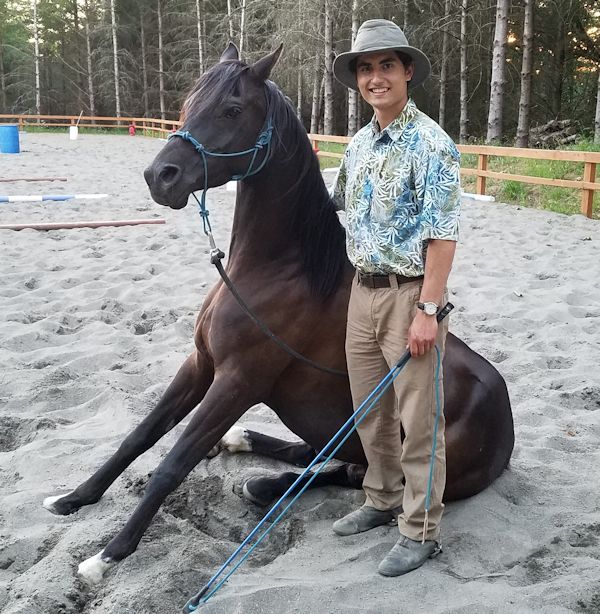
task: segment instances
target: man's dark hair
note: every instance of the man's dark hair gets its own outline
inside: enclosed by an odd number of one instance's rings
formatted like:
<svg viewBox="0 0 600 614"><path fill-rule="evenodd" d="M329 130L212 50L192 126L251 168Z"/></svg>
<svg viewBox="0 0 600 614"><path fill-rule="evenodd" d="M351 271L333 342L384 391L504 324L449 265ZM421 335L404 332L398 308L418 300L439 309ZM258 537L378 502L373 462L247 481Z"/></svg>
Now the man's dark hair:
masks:
<svg viewBox="0 0 600 614"><path fill-rule="evenodd" d="M396 50L394 51L403 64L406 70L412 63L413 65L413 60L411 56L403 52ZM352 60L349 65L351 71L356 74L357 64L358 57Z"/></svg>

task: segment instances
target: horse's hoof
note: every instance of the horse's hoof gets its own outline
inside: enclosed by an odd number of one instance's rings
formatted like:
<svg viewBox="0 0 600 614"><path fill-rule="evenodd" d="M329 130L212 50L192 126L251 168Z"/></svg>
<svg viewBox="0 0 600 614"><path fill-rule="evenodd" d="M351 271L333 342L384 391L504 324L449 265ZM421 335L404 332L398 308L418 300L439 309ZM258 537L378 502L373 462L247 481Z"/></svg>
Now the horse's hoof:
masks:
<svg viewBox="0 0 600 614"><path fill-rule="evenodd" d="M252 445L246 429L238 426L233 426L211 450L207 455L208 458L212 458L220 453L220 451L225 450L231 453L246 452L252 452Z"/></svg>
<svg viewBox="0 0 600 614"><path fill-rule="evenodd" d="M92 557L82 562L78 568L78 574L83 581L90 585L94 585L99 584L102 580L104 575L108 569L114 565L114 562L107 558L102 558L103 550Z"/></svg>
<svg viewBox="0 0 600 614"><path fill-rule="evenodd" d="M61 495L48 497L44 499L42 504L44 508L56 515L68 515L77 511L80 507L80 505L75 504L73 500L68 498L73 494L71 493Z"/></svg>
<svg viewBox="0 0 600 614"><path fill-rule="evenodd" d="M265 482L265 478L258 477L249 479L242 485L242 492L245 498L252 503L258 506L265 507L269 505L273 501L274 497L270 492L270 489L264 487Z"/></svg>

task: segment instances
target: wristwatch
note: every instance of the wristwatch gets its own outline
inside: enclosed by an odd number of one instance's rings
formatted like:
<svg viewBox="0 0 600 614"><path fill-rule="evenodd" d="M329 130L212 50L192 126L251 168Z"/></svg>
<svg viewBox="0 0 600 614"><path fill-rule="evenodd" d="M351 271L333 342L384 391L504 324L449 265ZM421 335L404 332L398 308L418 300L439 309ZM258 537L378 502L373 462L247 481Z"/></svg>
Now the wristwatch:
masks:
<svg viewBox="0 0 600 614"><path fill-rule="evenodd" d="M417 307L423 311L427 315L432 316L437 314L439 307L436 303L432 302L418 302Z"/></svg>

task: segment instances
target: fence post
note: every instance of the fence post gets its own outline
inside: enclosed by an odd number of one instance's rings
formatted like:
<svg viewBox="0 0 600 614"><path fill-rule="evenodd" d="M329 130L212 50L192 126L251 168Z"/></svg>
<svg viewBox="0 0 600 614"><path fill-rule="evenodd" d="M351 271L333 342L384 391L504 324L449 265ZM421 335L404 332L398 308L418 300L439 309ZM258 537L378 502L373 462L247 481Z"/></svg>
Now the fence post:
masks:
<svg viewBox="0 0 600 614"><path fill-rule="evenodd" d="M485 195L486 187L486 177L477 175L476 188L476 193L480 195ZM477 169L481 171L486 171L487 169L488 158L487 154L478 154L478 164Z"/></svg>
<svg viewBox="0 0 600 614"><path fill-rule="evenodd" d="M595 190L587 189L584 187L582 191L581 209L581 213L591 219L593 211L593 203ZM596 163L586 161L584 168L583 181L592 183L595 182L596 167Z"/></svg>

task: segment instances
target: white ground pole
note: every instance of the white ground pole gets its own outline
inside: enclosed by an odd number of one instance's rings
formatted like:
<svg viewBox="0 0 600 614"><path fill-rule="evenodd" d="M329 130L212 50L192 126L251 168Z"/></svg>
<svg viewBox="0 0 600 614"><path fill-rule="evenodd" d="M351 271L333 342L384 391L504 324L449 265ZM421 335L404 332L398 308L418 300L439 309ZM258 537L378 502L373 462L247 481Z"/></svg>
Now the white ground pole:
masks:
<svg viewBox="0 0 600 614"><path fill-rule="evenodd" d="M462 192L462 197L465 198L472 200L487 202L495 202L495 197L490 195L481 195L472 193Z"/></svg>
<svg viewBox="0 0 600 614"><path fill-rule="evenodd" d="M58 201L66 201L76 199L84 199L88 200L105 198L109 196L108 194L78 194L72 195L56 194L54 195L0 195L0 203L23 202L35 202Z"/></svg>
<svg viewBox="0 0 600 614"><path fill-rule="evenodd" d="M495 197L490 195L482 195L471 193L465 192L463 191L461 195L463 198L467 198L473 200L487 202L495 202ZM337 172L339 169L339 167L331 167L323 170L324 173Z"/></svg>

